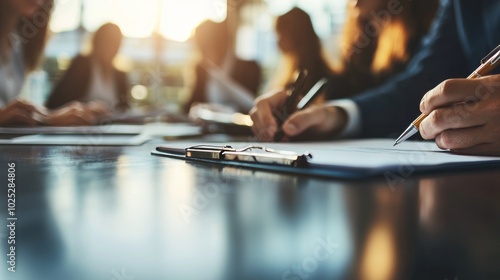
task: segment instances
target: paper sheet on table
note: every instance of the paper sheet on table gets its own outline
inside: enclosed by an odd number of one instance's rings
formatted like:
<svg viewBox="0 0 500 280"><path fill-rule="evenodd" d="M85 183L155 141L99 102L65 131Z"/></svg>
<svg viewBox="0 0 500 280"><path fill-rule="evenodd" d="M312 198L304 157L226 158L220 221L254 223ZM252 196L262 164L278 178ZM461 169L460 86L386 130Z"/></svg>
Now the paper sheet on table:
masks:
<svg viewBox="0 0 500 280"><path fill-rule="evenodd" d="M309 171L297 169L298 173L310 173L328 176L330 172L335 177L360 177L381 174L388 171L393 171L397 174L411 170L411 172L420 171L427 171L473 167L489 165L500 165L500 157L469 156L457 155L447 151L439 149L434 142L425 142L407 141L393 148L394 139L371 139L369 140L357 140L305 143L224 143L220 145L230 145L234 148L241 148L252 145L263 146L274 149L297 152L302 154L309 153L314 157L309 160L310 165ZM165 145L174 148L183 148L207 143L177 143Z"/></svg>
<svg viewBox="0 0 500 280"><path fill-rule="evenodd" d="M82 135L94 134L107 135L122 135L147 134L151 136L177 137L198 136L203 134L202 127L194 125L178 123L174 124L160 123L150 123L152 124L140 125L127 125L119 124L95 126L54 127L47 126L27 127L0 127L0 135L23 135L46 134Z"/></svg>

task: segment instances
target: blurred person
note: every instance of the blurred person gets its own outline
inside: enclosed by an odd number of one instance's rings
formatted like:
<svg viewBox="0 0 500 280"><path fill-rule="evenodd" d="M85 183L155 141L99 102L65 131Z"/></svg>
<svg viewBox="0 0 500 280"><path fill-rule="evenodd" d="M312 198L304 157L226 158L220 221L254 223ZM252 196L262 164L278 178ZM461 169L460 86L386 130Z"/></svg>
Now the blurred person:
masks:
<svg viewBox="0 0 500 280"><path fill-rule="evenodd" d="M71 104L61 109L47 112L42 108L38 108L26 101L18 100L26 76L37 67L45 47L48 25L53 5L53 0L2 0L2 9L0 9L0 125L34 125L43 120L43 124L56 125L85 125L93 123L100 112L100 107L93 104L86 106L80 104Z"/></svg>
<svg viewBox="0 0 500 280"><path fill-rule="evenodd" d="M200 103L212 103L232 108L235 112L248 113L252 107L261 83L261 70L259 65L254 61L247 61L237 58L230 49L231 43L227 21L224 21L219 23L208 20L201 23L195 30L194 41L201 57L195 68L195 83L191 93L190 99L185 106L184 110L188 112L193 105Z"/></svg>
<svg viewBox="0 0 500 280"><path fill-rule="evenodd" d="M341 37L340 46L341 56L340 63L335 66L335 72L330 81L329 99L335 99L353 96L368 89L378 86L405 69L408 63L418 50L424 37L428 32L435 18L439 4L439 0L418 1L398 1L399 6L391 10L390 6L396 3L392 0L377 0L373 1L359 0L349 0L347 10L347 17Z"/></svg>
<svg viewBox="0 0 500 280"><path fill-rule="evenodd" d="M307 77L302 91L304 93L314 86L315 83L321 79L332 75L332 71L326 60L323 56L321 42L314 29L310 16L304 10L297 8L293 8L288 12L278 17L275 26L279 48L284 57L284 66L277 69L272 87L284 88L293 83L294 83L294 78L301 70L307 70Z"/></svg>
<svg viewBox="0 0 500 280"><path fill-rule="evenodd" d="M383 10L389 4L391 0L361 1L350 0L347 6L347 19L342 32L340 44L341 54L340 62L333 66L324 58L320 40L315 32L309 14L298 8L294 8L277 19L276 28L279 46L286 58L286 66L278 71L285 74L272 86L281 88L291 83L295 72L306 69L310 77L306 83L306 92L320 79L324 77L330 77L330 86L326 99L335 99L353 96L367 89L380 85L390 77L404 70L408 62L417 50L421 40L429 30L438 7L439 0L421 1L403 1L399 10L395 13L387 15L388 11ZM371 28L370 24L377 25Z"/></svg>
<svg viewBox="0 0 500 280"><path fill-rule="evenodd" d="M122 33L120 29L116 24L108 23L101 26L95 33L92 39L92 50L89 55L79 55L73 59L71 65L50 95L46 103L47 108L55 109L72 102L77 101L84 103L95 102L105 106L108 110L122 112L129 109L129 86L127 74L117 69L113 64L113 62L120 48L122 40Z"/></svg>
<svg viewBox="0 0 500 280"><path fill-rule="evenodd" d="M487 76L476 79L454 78L455 77L468 77L477 67L482 58L500 43L498 18L500 18L500 2L494 1L477 2L462 0L442 0L438 19L424 43L405 70L380 86L365 91L354 97L307 109L293 114L283 125L284 132L290 139L306 135L317 138L352 137L363 137L367 138L397 136L421 113L429 116L421 122L419 132L424 139L434 139L439 147L460 154L491 155L500 155L500 70L498 69ZM276 122L271 112L283 104L284 97L282 93L276 93L260 99L252 113L254 124L253 131L263 140L270 140L277 131ZM396 5L388 6L388 10L396 11L401 8L396 0Z"/></svg>

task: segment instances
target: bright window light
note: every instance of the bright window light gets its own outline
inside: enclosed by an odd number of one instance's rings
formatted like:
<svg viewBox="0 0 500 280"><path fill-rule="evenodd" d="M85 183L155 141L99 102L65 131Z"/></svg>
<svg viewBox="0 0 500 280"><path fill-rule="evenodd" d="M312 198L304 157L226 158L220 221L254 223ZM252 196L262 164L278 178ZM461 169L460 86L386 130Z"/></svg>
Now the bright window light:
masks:
<svg viewBox="0 0 500 280"><path fill-rule="evenodd" d="M221 21L226 18L227 8L227 0L185 0L181 1L177 0L164 0L163 3L160 29L160 33L167 38L178 41L184 41L188 39L195 28L204 20L209 19L216 21Z"/></svg>
<svg viewBox="0 0 500 280"><path fill-rule="evenodd" d="M111 0L59 0L56 4L56 8L52 17L51 28L53 32L71 31L77 28L80 21L80 10L82 1L84 5L83 24L87 30L94 31L106 22L113 22L120 26L125 36L139 38L149 37L156 30L165 37L172 40L181 41L187 40L193 31L203 20L210 19L216 21L221 21L225 19L227 14L227 0Z"/></svg>
<svg viewBox="0 0 500 280"><path fill-rule="evenodd" d="M75 30L79 26L80 20L80 13L81 1L77 0L60 0L56 1L56 5L52 17L51 16L50 29L54 32L61 32Z"/></svg>

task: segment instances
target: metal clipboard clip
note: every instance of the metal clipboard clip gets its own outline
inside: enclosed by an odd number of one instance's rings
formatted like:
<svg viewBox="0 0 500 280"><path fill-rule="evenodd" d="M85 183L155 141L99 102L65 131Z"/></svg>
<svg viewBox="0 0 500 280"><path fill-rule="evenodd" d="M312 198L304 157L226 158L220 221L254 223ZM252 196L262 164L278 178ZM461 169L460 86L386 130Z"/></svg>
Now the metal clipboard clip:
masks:
<svg viewBox="0 0 500 280"><path fill-rule="evenodd" d="M229 146L198 145L200 146L194 146L186 149L186 158L228 161L249 162L267 164L275 164L296 167L306 167L308 164L308 159L312 159L312 155L308 153L304 154L300 154L288 151L276 150L260 146L251 146L241 149L235 149Z"/></svg>

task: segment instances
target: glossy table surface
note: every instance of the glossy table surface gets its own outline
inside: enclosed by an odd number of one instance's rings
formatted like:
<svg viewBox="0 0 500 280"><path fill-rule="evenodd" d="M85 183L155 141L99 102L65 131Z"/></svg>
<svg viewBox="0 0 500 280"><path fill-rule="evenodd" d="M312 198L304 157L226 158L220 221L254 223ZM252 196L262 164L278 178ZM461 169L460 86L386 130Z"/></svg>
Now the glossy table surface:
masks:
<svg viewBox="0 0 500 280"><path fill-rule="evenodd" d="M412 176L394 185L381 178L359 181L346 181L221 167L151 156L150 151L157 145L153 142L137 147L0 146L0 183L3 189L0 202L0 232L1 266L0 279L137 279L399 279L500 279L500 169L467 172ZM9 235L7 209L8 162L16 163L16 273L8 272Z"/></svg>

